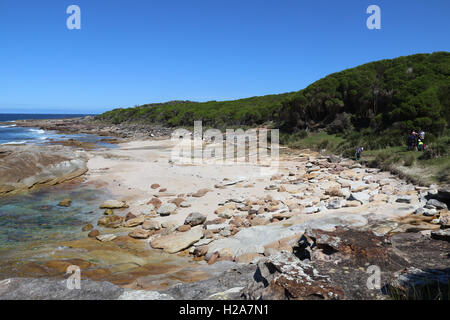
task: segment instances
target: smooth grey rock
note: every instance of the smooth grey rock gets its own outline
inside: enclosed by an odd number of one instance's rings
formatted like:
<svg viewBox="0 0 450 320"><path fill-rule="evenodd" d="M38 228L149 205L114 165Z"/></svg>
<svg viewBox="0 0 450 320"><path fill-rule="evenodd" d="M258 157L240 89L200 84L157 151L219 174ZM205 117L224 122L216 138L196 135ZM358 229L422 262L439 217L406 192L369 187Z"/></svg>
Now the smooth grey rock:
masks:
<svg viewBox="0 0 450 320"><path fill-rule="evenodd" d="M427 205L434 206L437 210L447 209L447 205L444 203L438 200L434 199L431 199L427 201Z"/></svg>
<svg viewBox="0 0 450 320"><path fill-rule="evenodd" d="M191 207L191 204L188 202L186 201L182 201L184 202L180 203L180 207L185 208Z"/></svg>
<svg viewBox="0 0 450 320"><path fill-rule="evenodd" d="M172 203L168 203L163 205L157 210L157 213L161 216L168 216L174 212L175 212L177 208L176 204Z"/></svg>
<svg viewBox="0 0 450 320"><path fill-rule="evenodd" d="M206 216L198 212L191 212L187 217L184 222L184 224L194 226L202 224L206 221Z"/></svg>
<svg viewBox="0 0 450 320"><path fill-rule="evenodd" d="M368 192L362 191L360 192L353 192L347 200L351 200L349 201L355 200L361 202L361 204L365 204L368 203L371 196Z"/></svg>

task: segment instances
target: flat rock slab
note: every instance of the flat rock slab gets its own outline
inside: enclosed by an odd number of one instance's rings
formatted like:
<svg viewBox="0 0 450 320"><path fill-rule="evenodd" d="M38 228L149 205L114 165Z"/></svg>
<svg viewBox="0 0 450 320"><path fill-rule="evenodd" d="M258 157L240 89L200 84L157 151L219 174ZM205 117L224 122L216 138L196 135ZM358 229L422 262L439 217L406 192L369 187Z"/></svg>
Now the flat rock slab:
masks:
<svg viewBox="0 0 450 320"><path fill-rule="evenodd" d="M75 151L69 147L57 146L49 146L17 145L15 146L0 146L0 152L3 156L1 160L2 164L0 167L0 194L12 194L28 190L37 185L42 185L51 186L77 177L87 172L87 158L84 152Z"/></svg>
<svg viewBox="0 0 450 320"><path fill-rule="evenodd" d="M67 280L53 280L41 278L11 278L0 281L0 300L173 300L172 297L166 294L161 294L155 291L133 290L124 289L108 282L97 282L90 280L80 280L80 289L69 289Z"/></svg>
<svg viewBox="0 0 450 320"><path fill-rule="evenodd" d="M166 291L160 292L166 294L167 294L175 299L190 300L219 299L226 299L241 300L240 293L240 289L246 285L253 277L256 269L255 265L238 264L230 261L219 261L212 265L206 265L201 267L197 270L203 270L213 275L210 278L192 283L181 283L170 288Z"/></svg>
<svg viewBox="0 0 450 320"><path fill-rule="evenodd" d="M240 231L232 238L222 239L211 242L208 246L208 252L205 258L209 259L215 252L219 252L224 249L230 250L234 257L249 253L264 253L264 246L279 240L297 235L302 235L307 228L318 229L328 231L334 230L337 226L360 227L367 225L368 222L366 218L357 214L348 214L341 212L342 213L330 214L323 218L307 221L307 222L286 227L281 224L258 226L247 228Z"/></svg>
<svg viewBox="0 0 450 320"><path fill-rule="evenodd" d="M201 226L197 226L186 232L174 233L154 239L151 243L151 247L158 249L162 249L166 252L171 253L175 253L185 249L189 247L203 237L203 232Z"/></svg>
<svg viewBox="0 0 450 320"><path fill-rule="evenodd" d="M114 240L117 236L112 234L106 234L102 235L99 235L95 238L98 238L96 239L102 242L106 242Z"/></svg>

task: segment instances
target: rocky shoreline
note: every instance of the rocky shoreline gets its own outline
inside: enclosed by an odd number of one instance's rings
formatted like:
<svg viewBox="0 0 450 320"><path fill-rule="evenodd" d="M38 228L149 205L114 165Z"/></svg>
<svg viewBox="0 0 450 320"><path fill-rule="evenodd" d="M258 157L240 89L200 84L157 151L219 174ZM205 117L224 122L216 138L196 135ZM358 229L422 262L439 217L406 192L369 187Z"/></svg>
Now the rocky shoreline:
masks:
<svg viewBox="0 0 450 320"><path fill-rule="evenodd" d="M87 169L82 176L86 183L94 183L111 191L117 198L98 204L104 214L96 223L83 226L86 238L75 242L63 243L65 247L88 251L87 259L111 261L111 255L119 251L121 264L113 265L120 274L83 260L64 259L47 261L42 265L27 265L21 274L33 271L38 278L52 275L51 279L28 282L20 279L4 280L0 286L0 298L13 299L22 296L31 299L46 299L44 291L54 287L54 292L47 299L67 298L73 299L94 298L89 292L68 293L60 286L68 264L82 264L82 276L88 288L110 286L96 281L114 282L111 293L98 294L97 299L116 299L125 297L160 299L381 299L448 298L450 221L450 188L443 186L415 186L379 169L367 168L351 160L304 150L300 152L287 152L282 155L278 173L268 177L257 175L258 166L180 165L170 162L171 141L161 138L135 142L131 137L149 137L149 130L138 134L122 131L120 138L132 139L115 150L78 151ZM154 265L144 263L143 257L156 252L189 260L196 264L169 272L165 286L159 279ZM88 127L85 120L62 121L70 132L99 133L106 129ZM380 271L380 283L373 288L368 283L373 267ZM22 180L53 184L54 179L28 179L24 173ZM58 120L50 120L44 129L55 130ZM50 168L55 164L46 160ZM65 152L67 147L56 147ZM71 206L68 198L64 205Z"/></svg>
<svg viewBox="0 0 450 320"><path fill-rule="evenodd" d="M18 193L28 191L38 186L51 186L71 180L82 175L88 171L87 164L87 157L84 152L61 146L54 146L12 145L0 146L0 157L1 161L0 170L0 195L9 195Z"/></svg>
<svg viewBox="0 0 450 320"><path fill-rule="evenodd" d="M93 134L101 136L112 136L129 141L142 139L153 138L169 137L173 129L161 127L163 126L140 124L129 124L125 123L116 125L103 123L95 120L90 116L82 118L56 119L22 120L18 120L14 122L17 126L24 127L36 127L44 130L55 131L62 134Z"/></svg>

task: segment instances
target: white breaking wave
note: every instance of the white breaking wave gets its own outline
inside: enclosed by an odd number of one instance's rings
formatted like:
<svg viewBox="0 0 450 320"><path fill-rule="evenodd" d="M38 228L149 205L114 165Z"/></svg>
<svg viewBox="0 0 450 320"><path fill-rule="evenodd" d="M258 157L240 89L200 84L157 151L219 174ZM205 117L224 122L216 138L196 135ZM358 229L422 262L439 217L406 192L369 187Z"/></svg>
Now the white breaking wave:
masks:
<svg viewBox="0 0 450 320"><path fill-rule="evenodd" d="M41 134L45 133L45 130L39 129L30 129L31 132L35 132Z"/></svg>
<svg viewBox="0 0 450 320"><path fill-rule="evenodd" d="M26 144L27 142L28 141L23 141L23 140L21 141L13 141L5 143L0 144L3 145L10 145L15 144L13 145L18 144Z"/></svg>
<svg viewBox="0 0 450 320"><path fill-rule="evenodd" d="M4 125L0 126L0 128L5 128L16 127L15 123L14 125Z"/></svg>

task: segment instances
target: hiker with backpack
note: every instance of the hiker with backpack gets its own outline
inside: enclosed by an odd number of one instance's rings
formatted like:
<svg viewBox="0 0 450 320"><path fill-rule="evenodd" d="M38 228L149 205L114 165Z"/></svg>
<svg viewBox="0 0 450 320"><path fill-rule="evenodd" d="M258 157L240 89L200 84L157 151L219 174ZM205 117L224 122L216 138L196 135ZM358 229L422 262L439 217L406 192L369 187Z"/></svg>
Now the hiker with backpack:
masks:
<svg viewBox="0 0 450 320"><path fill-rule="evenodd" d="M417 147L418 151L424 151L424 144L423 140L419 137L417 141L418 141Z"/></svg>

